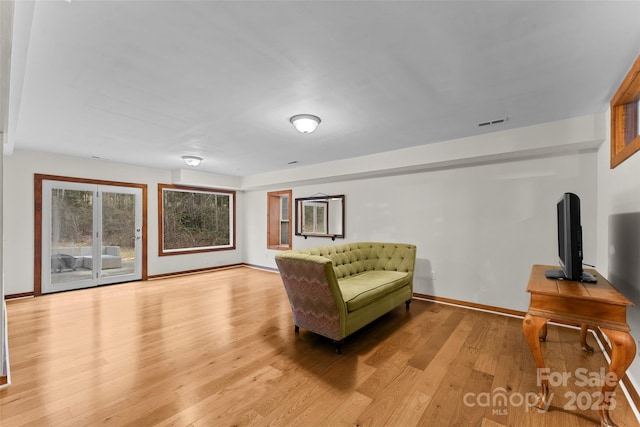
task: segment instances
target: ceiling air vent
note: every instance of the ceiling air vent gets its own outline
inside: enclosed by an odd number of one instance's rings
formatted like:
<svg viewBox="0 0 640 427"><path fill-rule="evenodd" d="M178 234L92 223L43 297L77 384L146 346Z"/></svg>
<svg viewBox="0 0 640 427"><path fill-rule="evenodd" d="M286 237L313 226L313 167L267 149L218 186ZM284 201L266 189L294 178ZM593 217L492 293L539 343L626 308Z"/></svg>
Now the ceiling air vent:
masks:
<svg viewBox="0 0 640 427"><path fill-rule="evenodd" d="M506 123L508 120L507 116L503 118L500 118L488 121L478 123L477 126L481 128L484 127Z"/></svg>

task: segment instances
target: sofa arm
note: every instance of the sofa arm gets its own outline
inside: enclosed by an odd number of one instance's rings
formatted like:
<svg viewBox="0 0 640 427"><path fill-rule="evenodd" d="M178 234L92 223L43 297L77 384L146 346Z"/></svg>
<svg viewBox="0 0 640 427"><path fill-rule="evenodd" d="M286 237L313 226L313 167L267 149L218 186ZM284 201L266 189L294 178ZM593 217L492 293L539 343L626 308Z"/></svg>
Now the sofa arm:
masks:
<svg viewBox="0 0 640 427"><path fill-rule="evenodd" d="M345 335L345 321L347 310L337 283L331 260L327 258L319 256L289 252L283 252L276 255L276 261L292 310L294 324L334 340L342 340Z"/></svg>

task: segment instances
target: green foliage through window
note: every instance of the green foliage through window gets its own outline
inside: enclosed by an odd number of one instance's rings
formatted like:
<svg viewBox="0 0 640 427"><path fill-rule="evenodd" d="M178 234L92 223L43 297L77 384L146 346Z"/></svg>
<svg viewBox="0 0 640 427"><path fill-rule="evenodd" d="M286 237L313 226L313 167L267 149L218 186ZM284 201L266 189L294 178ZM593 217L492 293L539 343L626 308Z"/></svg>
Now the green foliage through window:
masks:
<svg viewBox="0 0 640 427"><path fill-rule="evenodd" d="M159 188L162 228L161 254L177 252L182 253L187 252L234 248L234 199L235 193L222 190L213 190L163 185L161 184Z"/></svg>

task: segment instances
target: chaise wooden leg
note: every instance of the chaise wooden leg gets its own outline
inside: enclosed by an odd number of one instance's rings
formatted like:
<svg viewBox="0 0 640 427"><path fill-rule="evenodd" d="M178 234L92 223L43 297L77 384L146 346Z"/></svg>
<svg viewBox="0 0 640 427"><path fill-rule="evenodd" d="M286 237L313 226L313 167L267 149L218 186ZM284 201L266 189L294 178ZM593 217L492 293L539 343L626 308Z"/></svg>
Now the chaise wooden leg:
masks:
<svg viewBox="0 0 640 427"><path fill-rule="evenodd" d="M342 354L342 345L344 341L345 340L334 340L335 348L336 353L338 354Z"/></svg>
<svg viewBox="0 0 640 427"><path fill-rule="evenodd" d="M299 332L299 327L298 325L294 325L294 332L297 333Z"/></svg>
<svg viewBox="0 0 640 427"><path fill-rule="evenodd" d="M405 300L406 310L410 309L409 308L410 304L412 300L410 299L406 301Z"/></svg>

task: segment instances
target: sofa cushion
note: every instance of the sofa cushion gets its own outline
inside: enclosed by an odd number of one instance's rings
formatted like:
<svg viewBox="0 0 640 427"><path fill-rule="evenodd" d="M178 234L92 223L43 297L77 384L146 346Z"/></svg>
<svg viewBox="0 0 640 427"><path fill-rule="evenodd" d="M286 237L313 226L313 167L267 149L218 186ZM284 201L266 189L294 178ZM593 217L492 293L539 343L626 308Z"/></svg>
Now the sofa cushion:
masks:
<svg viewBox="0 0 640 427"><path fill-rule="evenodd" d="M396 271L377 271L369 271L338 280L338 284L349 312L355 311L377 300L383 296L403 287L409 283L409 273Z"/></svg>

